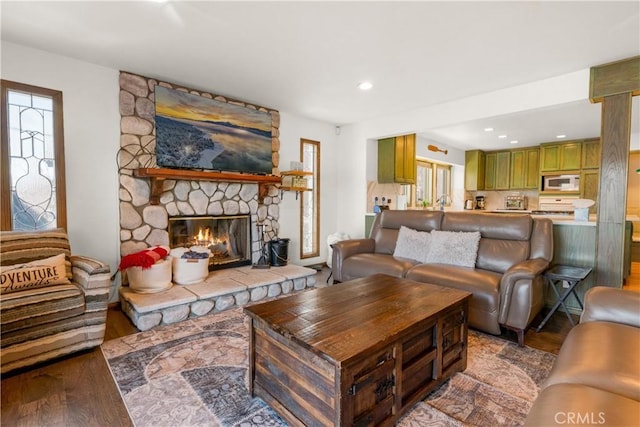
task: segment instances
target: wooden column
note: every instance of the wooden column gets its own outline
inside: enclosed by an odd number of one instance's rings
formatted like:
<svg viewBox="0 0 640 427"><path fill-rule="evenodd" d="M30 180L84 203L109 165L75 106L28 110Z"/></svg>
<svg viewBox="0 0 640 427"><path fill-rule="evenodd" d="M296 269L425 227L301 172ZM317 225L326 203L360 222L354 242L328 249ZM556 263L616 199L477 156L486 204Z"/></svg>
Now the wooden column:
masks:
<svg viewBox="0 0 640 427"><path fill-rule="evenodd" d="M631 97L640 94L640 57L634 57L620 61L591 68L590 95L591 102L602 102L602 113L601 136L602 144L598 201L597 232L596 284L621 288L623 283L624 232L626 213L626 198L630 143L631 115Z"/></svg>
<svg viewBox="0 0 640 427"><path fill-rule="evenodd" d="M602 146L598 200L596 284L617 287L622 287L623 279L624 239L624 230L626 214L626 200L630 143L631 103L631 93L605 97L602 106Z"/></svg>

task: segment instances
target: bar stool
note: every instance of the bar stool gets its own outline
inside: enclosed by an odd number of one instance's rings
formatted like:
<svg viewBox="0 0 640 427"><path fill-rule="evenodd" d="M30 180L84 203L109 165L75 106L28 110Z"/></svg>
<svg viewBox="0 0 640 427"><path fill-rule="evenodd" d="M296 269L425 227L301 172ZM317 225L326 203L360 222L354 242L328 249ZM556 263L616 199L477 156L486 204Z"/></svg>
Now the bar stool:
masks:
<svg viewBox="0 0 640 427"><path fill-rule="evenodd" d="M552 315L556 312L561 304L564 309L566 314L572 326L576 326L565 304L566 300L570 294L573 294L582 310L584 309L583 305L575 291L575 287L585 279L591 273L592 268L588 267L584 268L564 265L555 265L542 275L548 280L550 285L557 297L557 301L545 318L536 329L536 333L541 330ZM556 286L565 280L569 286L561 296Z"/></svg>

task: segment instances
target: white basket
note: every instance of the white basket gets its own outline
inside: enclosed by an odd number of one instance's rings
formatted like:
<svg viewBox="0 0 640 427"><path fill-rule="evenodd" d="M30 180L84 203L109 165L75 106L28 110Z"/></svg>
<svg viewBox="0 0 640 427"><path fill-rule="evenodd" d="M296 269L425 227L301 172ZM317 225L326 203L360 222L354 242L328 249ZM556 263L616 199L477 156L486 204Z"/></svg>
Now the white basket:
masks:
<svg viewBox="0 0 640 427"><path fill-rule="evenodd" d="M150 269L142 269L142 267L130 267L126 269L130 288L137 293L158 293L170 289L173 285L171 281L172 264L170 257L157 262Z"/></svg>
<svg viewBox="0 0 640 427"><path fill-rule="evenodd" d="M208 269L209 259L193 259L173 258L173 280L176 284L183 285L189 285L201 282L206 279L209 273Z"/></svg>

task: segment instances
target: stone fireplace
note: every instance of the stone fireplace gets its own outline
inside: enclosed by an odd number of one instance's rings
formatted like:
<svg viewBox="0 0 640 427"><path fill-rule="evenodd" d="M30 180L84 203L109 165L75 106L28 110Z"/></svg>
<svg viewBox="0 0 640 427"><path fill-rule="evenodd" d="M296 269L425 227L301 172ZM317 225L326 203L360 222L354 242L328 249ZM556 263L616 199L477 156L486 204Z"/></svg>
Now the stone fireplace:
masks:
<svg viewBox="0 0 640 427"><path fill-rule="evenodd" d="M279 115L277 111L220 96L125 72L120 72L120 105L121 123L120 150L118 154L120 189L120 251L123 256L157 245L173 246L170 230L174 217L226 217L245 216L249 219L248 232L243 237L248 239L248 264L257 262L262 250L260 228L269 239L279 235L279 190L273 185L266 186L267 191L259 191L259 183L216 180L182 179L164 179L154 184L149 179L136 176L136 171L142 168L156 168L155 147L155 89L157 85L270 113L272 120L272 153L273 175L279 175ZM234 262L223 262L220 258L216 268L235 266Z"/></svg>
<svg viewBox="0 0 640 427"><path fill-rule="evenodd" d="M120 104L121 124L120 147L117 160L119 168L120 251L123 256L157 245L176 247L194 242L212 247L214 253L212 270L204 281L196 284L175 286L151 296L135 292L127 286L120 287L119 293L122 309L141 331L218 311L310 288L315 286L315 270L291 264L267 270L244 267L232 270L227 268L236 265L236 255L240 254L244 263L258 263L262 253L262 238L269 240L279 236L279 190L274 184L280 183L279 162L279 112L265 108L125 72L120 72ZM271 116L272 175L257 175L158 168L156 164L155 89L158 85L221 101L269 112ZM244 230L229 238L229 231L237 228ZM217 232L218 238L210 237Z"/></svg>
<svg viewBox="0 0 640 427"><path fill-rule="evenodd" d="M189 248L194 246L205 247L212 251L209 260L209 270L239 266L251 264L251 250L250 215L231 215L229 216L183 216L169 217L168 229L169 237L169 244L170 248L182 247Z"/></svg>

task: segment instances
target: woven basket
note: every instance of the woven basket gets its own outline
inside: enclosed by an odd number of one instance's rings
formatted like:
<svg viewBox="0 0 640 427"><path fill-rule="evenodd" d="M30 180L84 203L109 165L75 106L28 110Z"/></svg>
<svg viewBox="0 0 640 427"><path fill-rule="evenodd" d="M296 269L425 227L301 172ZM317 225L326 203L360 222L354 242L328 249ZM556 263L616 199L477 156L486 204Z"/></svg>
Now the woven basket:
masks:
<svg viewBox="0 0 640 427"><path fill-rule="evenodd" d="M130 267L126 269L129 285L132 290L137 293L158 293L170 289L173 285L171 281L172 275L172 266L171 257L160 260L148 269L142 269L142 267Z"/></svg>

